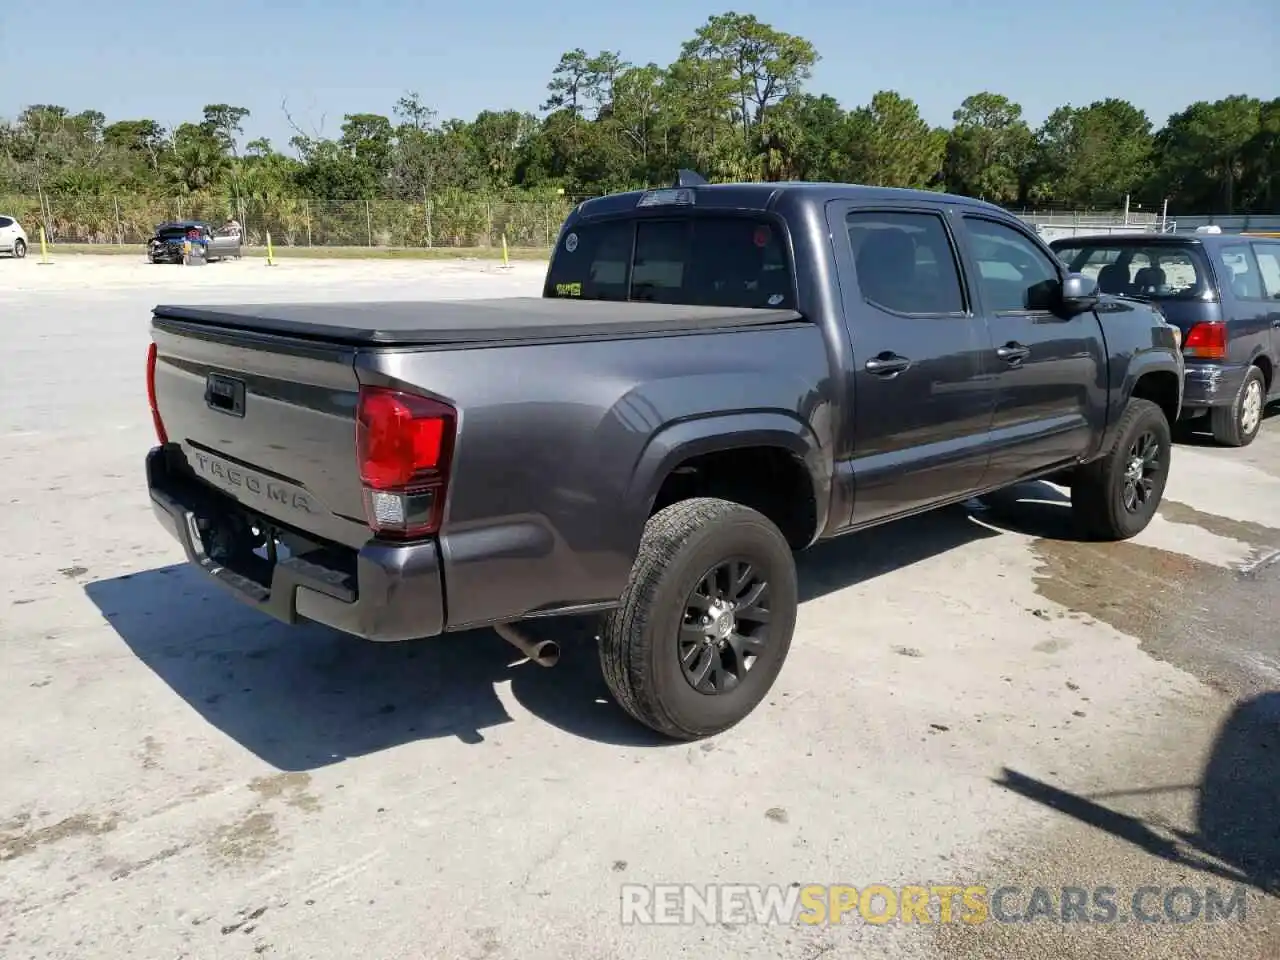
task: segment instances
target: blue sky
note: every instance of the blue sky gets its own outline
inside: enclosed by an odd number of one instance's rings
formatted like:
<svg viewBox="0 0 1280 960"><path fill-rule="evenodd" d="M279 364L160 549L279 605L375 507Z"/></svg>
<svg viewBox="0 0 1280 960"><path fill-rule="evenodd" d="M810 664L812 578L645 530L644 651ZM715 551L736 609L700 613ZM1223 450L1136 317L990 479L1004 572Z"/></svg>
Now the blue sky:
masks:
<svg viewBox="0 0 1280 960"><path fill-rule="evenodd" d="M1157 126L1191 101L1241 93L1266 97L1280 96L1280 6L1273 0L1234 0L1223 8L1200 0L1127 0L1072 4L1045 0L988 0L970 5L940 0L891 0L874 4L852 0L730 0L710 4L675 0L510 2L501 0L441 3L428 0L211 0L64 0L56 5L9 3L0 17L1 116L10 118L33 101L102 110L110 120L150 117L168 126L198 117L203 103L226 102L251 108L245 137L266 136L283 149L291 132L281 109L282 99L303 128L336 137L344 112L391 112L397 97L412 88L444 116L470 117L485 107L537 110L559 54L574 47L619 50L627 61L668 63L708 15L734 9L811 40L822 57L809 89L833 94L848 108L865 102L878 89L894 89L916 100L931 123L944 124L964 96L987 88L1018 100L1034 125L1063 101L1079 105L1107 96L1125 97L1147 111Z"/></svg>

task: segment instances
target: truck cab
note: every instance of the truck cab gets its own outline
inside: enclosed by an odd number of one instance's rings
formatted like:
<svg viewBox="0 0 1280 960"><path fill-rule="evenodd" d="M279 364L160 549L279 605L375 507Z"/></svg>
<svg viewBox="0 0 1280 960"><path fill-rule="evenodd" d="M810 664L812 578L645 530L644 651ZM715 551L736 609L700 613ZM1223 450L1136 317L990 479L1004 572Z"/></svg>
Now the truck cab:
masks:
<svg viewBox="0 0 1280 960"><path fill-rule="evenodd" d="M1070 270L1095 277L1103 293L1151 302L1181 331L1186 371L1180 421L1191 426L1206 419L1217 443L1238 447L1250 444L1259 434L1267 402L1280 398L1280 382L1275 374L1280 365L1280 237L1223 234L1218 227L1207 227L1190 234L1130 234L1060 238L1049 244Z"/></svg>

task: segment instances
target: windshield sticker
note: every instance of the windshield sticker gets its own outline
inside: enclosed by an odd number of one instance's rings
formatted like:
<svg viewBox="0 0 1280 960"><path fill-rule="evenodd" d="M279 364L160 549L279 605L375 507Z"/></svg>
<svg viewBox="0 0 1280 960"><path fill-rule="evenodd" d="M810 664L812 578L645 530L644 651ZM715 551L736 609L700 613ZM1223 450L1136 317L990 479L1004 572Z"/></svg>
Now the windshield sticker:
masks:
<svg viewBox="0 0 1280 960"><path fill-rule="evenodd" d="M566 251L570 253L575 252L578 246L579 239L576 233L572 232L566 236L564 244Z"/></svg>
<svg viewBox="0 0 1280 960"><path fill-rule="evenodd" d="M555 287L557 297L581 297L582 293L582 286L580 282L574 282L572 283L557 283Z"/></svg>

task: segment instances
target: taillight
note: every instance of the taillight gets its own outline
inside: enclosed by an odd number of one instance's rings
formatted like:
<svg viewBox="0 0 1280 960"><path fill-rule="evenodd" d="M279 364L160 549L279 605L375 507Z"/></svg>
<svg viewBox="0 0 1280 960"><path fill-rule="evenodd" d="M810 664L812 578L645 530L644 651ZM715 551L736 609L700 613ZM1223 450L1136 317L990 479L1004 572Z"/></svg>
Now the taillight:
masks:
<svg viewBox="0 0 1280 960"><path fill-rule="evenodd" d="M367 519L373 532L399 539L421 537L437 531L441 521L456 428L456 410L441 401L386 388L361 386L358 399L356 445Z"/></svg>
<svg viewBox="0 0 1280 960"><path fill-rule="evenodd" d="M1184 356L1202 359L1223 360L1226 356L1226 328L1223 322L1215 321L1195 324L1188 332L1183 343Z"/></svg>
<svg viewBox="0 0 1280 960"><path fill-rule="evenodd" d="M158 349L154 341L148 346L146 376L147 395L155 432L158 442L162 445L167 444L167 433L158 409L155 380Z"/></svg>

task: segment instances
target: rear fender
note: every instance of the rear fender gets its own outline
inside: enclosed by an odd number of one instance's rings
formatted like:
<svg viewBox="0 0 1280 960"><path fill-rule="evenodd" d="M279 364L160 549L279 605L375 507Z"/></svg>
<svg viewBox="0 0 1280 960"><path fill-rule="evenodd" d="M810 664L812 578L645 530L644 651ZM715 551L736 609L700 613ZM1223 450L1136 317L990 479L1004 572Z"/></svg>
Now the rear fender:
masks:
<svg viewBox="0 0 1280 960"><path fill-rule="evenodd" d="M655 433L643 450L637 463L625 499L625 515L629 524L628 537L637 548L654 503L664 481L680 463L698 455L751 447L774 447L786 450L802 462L813 487L817 516L814 537L826 527L830 502L833 468L828 448L823 446L810 426L797 416L777 411L747 411L731 414L715 414L669 424Z"/></svg>

